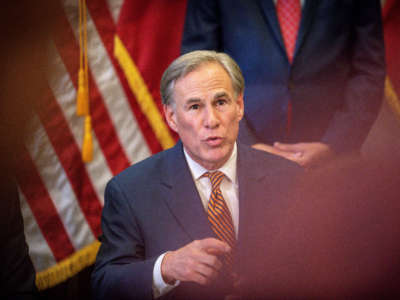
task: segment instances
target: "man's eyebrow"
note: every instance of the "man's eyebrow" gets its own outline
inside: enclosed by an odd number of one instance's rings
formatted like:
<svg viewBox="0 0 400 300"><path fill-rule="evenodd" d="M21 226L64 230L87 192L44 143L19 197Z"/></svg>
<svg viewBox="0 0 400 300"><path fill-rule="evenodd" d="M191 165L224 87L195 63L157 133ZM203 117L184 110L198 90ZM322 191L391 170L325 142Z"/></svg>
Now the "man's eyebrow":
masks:
<svg viewBox="0 0 400 300"><path fill-rule="evenodd" d="M224 97L229 97L229 95L225 92L219 92L214 95L214 99L216 99Z"/></svg>
<svg viewBox="0 0 400 300"><path fill-rule="evenodd" d="M186 100L185 105L191 105L189 104L197 103L201 102L201 99L199 98L190 98Z"/></svg>

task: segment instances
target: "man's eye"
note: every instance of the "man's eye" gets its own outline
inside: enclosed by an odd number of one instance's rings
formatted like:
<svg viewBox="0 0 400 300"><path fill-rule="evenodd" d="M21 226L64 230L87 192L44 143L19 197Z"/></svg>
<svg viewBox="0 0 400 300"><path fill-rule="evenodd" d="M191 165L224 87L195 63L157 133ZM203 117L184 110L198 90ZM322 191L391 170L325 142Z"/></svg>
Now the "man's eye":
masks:
<svg viewBox="0 0 400 300"><path fill-rule="evenodd" d="M200 105L199 107L199 104L194 104L190 106L189 109L191 110L195 110L199 109Z"/></svg>
<svg viewBox="0 0 400 300"><path fill-rule="evenodd" d="M218 106L221 106L226 104L228 102L224 99L218 99L220 100L216 100L218 101L216 102Z"/></svg>

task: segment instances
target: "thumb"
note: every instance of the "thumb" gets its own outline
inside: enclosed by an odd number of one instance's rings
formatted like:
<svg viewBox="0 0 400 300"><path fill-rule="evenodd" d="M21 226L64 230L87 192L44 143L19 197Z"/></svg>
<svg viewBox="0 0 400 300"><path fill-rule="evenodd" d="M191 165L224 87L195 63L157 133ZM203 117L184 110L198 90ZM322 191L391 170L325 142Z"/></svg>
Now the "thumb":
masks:
<svg viewBox="0 0 400 300"><path fill-rule="evenodd" d="M200 247L208 253L211 254L216 255L224 253L231 251L231 247L225 242L215 238L207 238L200 241L201 243Z"/></svg>

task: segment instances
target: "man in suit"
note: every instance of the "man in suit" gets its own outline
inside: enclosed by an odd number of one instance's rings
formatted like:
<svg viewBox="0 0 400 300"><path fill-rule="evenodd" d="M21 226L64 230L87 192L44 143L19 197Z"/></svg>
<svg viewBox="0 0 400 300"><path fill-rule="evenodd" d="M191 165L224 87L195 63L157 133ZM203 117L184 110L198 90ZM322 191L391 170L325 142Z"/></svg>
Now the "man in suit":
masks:
<svg viewBox="0 0 400 300"><path fill-rule="evenodd" d="M248 269L246 249L252 248L260 237L256 235L260 228L264 215L256 212L268 210L273 213L275 207L283 207L280 201L299 168L291 162L236 143L240 122L244 111L243 97L244 79L238 66L227 54L210 51L194 51L178 58L166 69L161 81L161 92L165 116L170 127L179 134L180 140L173 148L166 150L130 167L112 179L106 187L104 208L102 218L102 243L92 276L92 286L95 299L223 299L239 295Z"/></svg>
<svg viewBox="0 0 400 300"><path fill-rule="evenodd" d="M338 153L358 152L376 117L381 103L385 73L384 62L384 51L379 0L339 0L335 1L327 0L318 1L304 0L189 0L182 44L182 53L200 49L210 49L226 52L235 59L243 71L246 81L246 103L244 119L241 123L239 138L243 142L292 160L303 166L308 167L328 160Z"/></svg>

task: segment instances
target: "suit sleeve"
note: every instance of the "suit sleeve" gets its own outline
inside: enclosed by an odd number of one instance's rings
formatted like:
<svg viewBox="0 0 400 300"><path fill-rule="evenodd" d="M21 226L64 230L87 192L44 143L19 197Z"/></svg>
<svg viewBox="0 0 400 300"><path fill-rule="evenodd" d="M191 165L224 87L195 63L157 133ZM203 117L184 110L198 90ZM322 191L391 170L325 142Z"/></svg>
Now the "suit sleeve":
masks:
<svg viewBox="0 0 400 300"><path fill-rule="evenodd" d="M382 28L381 11L380 1L373 0L371 1L357 1L354 7L353 30L353 39L352 44L348 47L352 47L351 74L346 87L345 96L345 104L342 109L336 113L321 141L330 145L336 151L341 152L360 148L378 114L383 95L385 72L384 47Z"/></svg>
<svg viewBox="0 0 400 300"><path fill-rule="evenodd" d="M96 261L95 267L92 276L92 285L94 299L152 299L152 274L154 265L156 258L146 259L144 243L134 212L130 206L126 196L122 191L115 179L107 185L105 193L105 204L102 217L102 228L103 234L101 242L102 242ZM135 195L129 195L129 197L134 199Z"/></svg>
<svg viewBox="0 0 400 300"><path fill-rule="evenodd" d="M222 51L221 39L220 38L219 10L217 1L213 0L206 0L202 1L194 0L187 0L187 8L182 43L181 52L182 54L196 50L209 50Z"/></svg>

